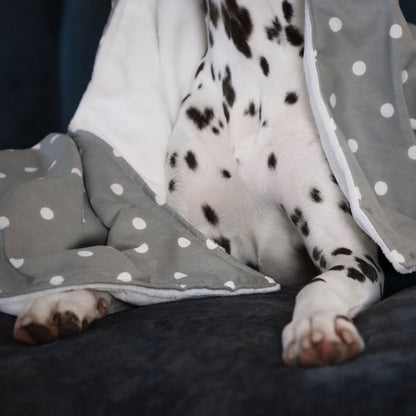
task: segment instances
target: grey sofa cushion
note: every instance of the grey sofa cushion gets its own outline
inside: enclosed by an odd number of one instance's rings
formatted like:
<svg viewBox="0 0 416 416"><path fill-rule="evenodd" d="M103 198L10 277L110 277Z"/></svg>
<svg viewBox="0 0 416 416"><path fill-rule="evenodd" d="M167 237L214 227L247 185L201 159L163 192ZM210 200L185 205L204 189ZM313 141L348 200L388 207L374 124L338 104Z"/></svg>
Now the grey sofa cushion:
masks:
<svg viewBox="0 0 416 416"><path fill-rule="evenodd" d="M284 367L281 358L280 332L290 318L296 290L287 289L275 294L192 300L135 308L112 315L94 323L84 334L37 347L20 346L12 337L13 317L0 314L0 379L3 414L68 414L224 415L309 414L366 415L415 414L416 364L416 309L414 305L416 286L394 294L357 317L357 324L366 342L366 351L355 361L337 366L317 369L296 369Z"/></svg>

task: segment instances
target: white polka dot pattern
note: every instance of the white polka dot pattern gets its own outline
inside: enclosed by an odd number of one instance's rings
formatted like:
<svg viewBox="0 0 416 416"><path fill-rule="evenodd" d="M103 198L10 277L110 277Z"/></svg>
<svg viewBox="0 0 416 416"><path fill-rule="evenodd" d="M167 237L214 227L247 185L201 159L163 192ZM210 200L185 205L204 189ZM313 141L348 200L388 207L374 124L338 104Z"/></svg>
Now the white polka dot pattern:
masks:
<svg viewBox="0 0 416 416"><path fill-rule="evenodd" d="M82 173L81 173L80 169L76 168L74 168L71 170L71 174L75 174L81 177L82 177Z"/></svg>
<svg viewBox="0 0 416 416"><path fill-rule="evenodd" d="M380 112L383 117L387 118L391 118L394 114L395 111L393 105L389 103L384 103L380 108Z"/></svg>
<svg viewBox="0 0 416 416"><path fill-rule="evenodd" d="M85 250L81 250L83 251L78 251L77 255L78 254L81 257L89 257L93 256L94 253L91 251Z"/></svg>
<svg viewBox="0 0 416 416"><path fill-rule="evenodd" d="M51 208L46 207L44 207L40 209L40 214L43 219L48 220L48 221L53 219L54 217L54 213Z"/></svg>
<svg viewBox="0 0 416 416"><path fill-rule="evenodd" d="M329 20L329 25L330 29L334 32L337 32L341 30L343 25L341 20L337 17L331 17Z"/></svg>
<svg viewBox="0 0 416 416"><path fill-rule="evenodd" d="M357 141L353 139L349 139L347 143L352 153L356 153L358 149L358 145Z"/></svg>
<svg viewBox="0 0 416 416"><path fill-rule="evenodd" d="M137 253L142 254L147 253L149 251L149 247L148 244L144 243L142 244L138 247L134 249Z"/></svg>
<svg viewBox="0 0 416 416"><path fill-rule="evenodd" d="M402 37L403 32L401 26L398 24L393 24L390 28L390 29L389 33L391 38L396 39L398 39Z"/></svg>
<svg viewBox="0 0 416 416"><path fill-rule="evenodd" d="M388 188L387 184L383 181L379 181L375 184L374 188L377 195L382 196L386 194L388 190Z"/></svg>
<svg viewBox="0 0 416 416"><path fill-rule="evenodd" d="M146 222L141 218L139 217L135 217L132 222L135 229L140 230L144 230L147 226Z"/></svg>
<svg viewBox="0 0 416 416"><path fill-rule="evenodd" d="M214 240L208 239L206 241L206 245L208 249L213 250L217 248L218 248L218 244L213 241Z"/></svg>
<svg viewBox="0 0 416 416"><path fill-rule="evenodd" d="M188 247L191 243L191 241L186 238L182 237L180 237L177 241L177 242L179 246L179 247L184 248Z"/></svg>
<svg viewBox="0 0 416 416"><path fill-rule="evenodd" d="M228 281L224 283L224 286L231 288L233 291L236 287L236 286L234 282L232 281Z"/></svg>
<svg viewBox="0 0 416 416"><path fill-rule="evenodd" d="M63 276L59 275L55 276L54 276L49 280L50 284L55 285L61 285L64 281L65 280Z"/></svg>
<svg viewBox="0 0 416 416"><path fill-rule="evenodd" d="M3 216L1 216L0 219L0 230L2 230L9 226L10 224L10 222L8 218Z"/></svg>
<svg viewBox="0 0 416 416"><path fill-rule="evenodd" d="M17 269L21 267L24 263L24 259L22 258L10 258L9 260L12 265Z"/></svg>
<svg viewBox="0 0 416 416"><path fill-rule="evenodd" d="M416 145L412 145L414 146L409 147L408 152L408 157L412 160L416 160Z"/></svg>
<svg viewBox="0 0 416 416"><path fill-rule="evenodd" d="M177 280L187 277L188 277L188 275L184 273L180 272L175 272L174 274L174 278Z"/></svg>
<svg viewBox="0 0 416 416"><path fill-rule="evenodd" d="M124 282L131 282L132 280L132 275L130 273L126 272L122 272L117 276L117 280Z"/></svg>
<svg viewBox="0 0 416 416"><path fill-rule="evenodd" d="M118 184L119 183L115 183L111 185L111 189L113 193L119 196L123 194L124 193L124 189L123 189L122 185Z"/></svg>
<svg viewBox="0 0 416 416"><path fill-rule="evenodd" d="M352 67L352 72L357 76L361 76L365 74L367 68L365 63L362 61L355 61Z"/></svg>

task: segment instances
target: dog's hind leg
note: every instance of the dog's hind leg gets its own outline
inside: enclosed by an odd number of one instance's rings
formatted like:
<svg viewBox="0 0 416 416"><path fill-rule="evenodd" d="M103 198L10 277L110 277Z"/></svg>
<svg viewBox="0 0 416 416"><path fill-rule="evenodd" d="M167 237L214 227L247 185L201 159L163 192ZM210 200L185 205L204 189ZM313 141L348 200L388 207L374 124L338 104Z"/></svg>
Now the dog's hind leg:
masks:
<svg viewBox="0 0 416 416"><path fill-rule="evenodd" d="M74 290L42 296L25 304L18 316L14 328L14 337L18 340L22 342L35 345L47 343L57 339L77 334L86 329L91 322L106 315L114 302L114 298L109 293L90 290Z"/></svg>

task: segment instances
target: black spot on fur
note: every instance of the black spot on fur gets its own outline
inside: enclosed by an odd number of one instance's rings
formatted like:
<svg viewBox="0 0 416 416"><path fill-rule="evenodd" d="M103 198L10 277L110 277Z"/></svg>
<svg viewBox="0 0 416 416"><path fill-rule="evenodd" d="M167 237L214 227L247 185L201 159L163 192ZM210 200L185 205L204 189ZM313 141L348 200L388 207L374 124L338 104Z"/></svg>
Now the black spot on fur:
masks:
<svg viewBox="0 0 416 416"><path fill-rule="evenodd" d="M260 104L259 109L259 120L261 120L262 112L262 107Z"/></svg>
<svg viewBox="0 0 416 416"><path fill-rule="evenodd" d="M282 28L281 24L277 16L276 16L272 22L272 25L268 27L265 27L266 34L268 39L272 41L274 39L279 39L279 38Z"/></svg>
<svg viewBox="0 0 416 416"><path fill-rule="evenodd" d="M259 266L256 264L251 262L247 262L246 265L251 268L257 271L259 271Z"/></svg>
<svg viewBox="0 0 416 416"><path fill-rule="evenodd" d="M255 104L252 102L250 102L248 108L245 110L244 115L248 115L255 116L256 112Z"/></svg>
<svg viewBox="0 0 416 416"><path fill-rule="evenodd" d="M334 175L332 173L330 176L331 181L336 184L338 185L338 183Z"/></svg>
<svg viewBox="0 0 416 416"><path fill-rule="evenodd" d="M205 108L203 113L198 109L195 107L189 107L186 112L187 115L189 119L193 121L196 126L200 129L203 129L207 127L214 116L214 113L212 109L208 107Z"/></svg>
<svg viewBox="0 0 416 416"><path fill-rule="evenodd" d="M223 107L224 115L226 119L227 122L229 122L230 116L229 112L228 107L225 102L224 104L223 102Z"/></svg>
<svg viewBox="0 0 416 416"><path fill-rule="evenodd" d="M214 126L213 128L212 126L212 130L214 134L218 135L220 132L218 128Z"/></svg>
<svg viewBox="0 0 416 416"><path fill-rule="evenodd" d="M215 81L215 74L214 69L212 63L210 68L211 70L211 72L212 80Z"/></svg>
<svg viewBox="0 0 416 416"><path fill-rule="evenodd" d="M299 30L299 29L292 25L289 25L285 27L286 39L287 37L288 42L294 46L300 46L304 43L304 38L302 34Z"/></svg>
<svg viewBox="0 0 416 416"><path fill-rule="evenodd" d="M290 217L291 220L294 225L298 227L301 233L304 237L308 237L310 233L310 230L307 221L304 219L302 211L298 208L295 208L294 212Z"/></svg>
<svg viewBox="0 0 416 416"><path fill-rule="evenodd" d="M313 260L318 261L322 254L322 250L317 247L314 247L312 252L312 256Z"/></svg>
<svg viewBox="0 0 416 416"><path fill-rule="evenodd" d="M239 7L236 0L225 0L225 3L223 4L221 9L225 31L227 35L234 43L237 49L248 58L252 56L248 40L251 34L253 27L249 11L243 7Z"/></svg>
<svg viewBox="0 0 416 416"><path fill-rule="evenodd" d="M269 156L267 162L267 166L268 164L269 169L274 170L276 169L277 161L275 154L272 151Z"/></svg>
<svg viewBox="0 0 416 416"><path fill-rule="evenodd" d="M169 192L173 192L175 189L176 183L177 182L173 179L169 181L168 188Z"/></svg>
<svg viewBox="0 0 416 416"><path fill-rule="evenodd" d="M209 3L209 16L215 28L217 25L219 17L219 10L217 6L214 2L210 0Z"/></svg>
<svg viewBox="0 0 416 416"><path fill-rule="evenodd" d="M220 171L222 172L221 173L224 178L231 178L231 174L228 170L224 169Z"/></svg>
<svg viewBox="0 0 416 416"><path fill-rule="evenodd" d="M227 64L225 71L227 73L226 74L222 82L222 88L223 94L229 106L232 107L234 103L236 96L235 90L234 89L232 85L231 74L231 72Z"/></svg>
<svg viewBox="0 0 416 416"><path fill-rule="evenodd" d="M312 188L310 192L310 196L314 202L318 203L322 203L323 201L323 199L321 193L316 187Z"/></svg>
<svg viewBox="0 0 416 416"><path fill-rule="evenodd" d="M169 163L172 168L175 168L176 166L176 159L178 155L177 156L177 152L175 152L170 156L169 161Z"/></svg>
<svg viewBox="0 0 416 416"><path fill-rule="evenodd" d="M291 3L289 1L285 0L282 2L282 6L284 17L288 23L290 23L294 13L293 12L293 7Z"/></svg>
<svg viewBox="0 0 416 416"><path fill-rule="evenodd" d="M324 279L317 277L315 278L314 278L308 283L307 283L308 285L314 283L319 282L323 282L327 283L326 282Z"/></svg>
<svg viewBox="0 0 416 416"><path fill-rule="evenodd" d="M223 236L220 237L214 240L214 242L218 244L219 246L223 247L228 254L230 254L231 250L231 241Z"/></svg>
<svg viewBox="0 0 416 416"><path fill-rule="evenodd" d="M203 85L201 82L198 86L198 89L200 89L204 86Z"/></svg>
<svg viewBox="0 0 416 416"><path fill-rule="evenodd" d="M373 266L362 259L357 257L355 257L355 261L357 262L358 266L361 271L371 282L375 282L378 280L378 276L376 271L374 267Z"/></svg>
<svg viewBox="0 0 416 416"><path fill-rule="evenodd" d="M360 282L364 282L366 278L365 275L358 270L352 267L351 267L347 269L348 271L347 276L351 278Z"/></svg>
<svg viewBox="0 0 416 416"><path fill-rule="evenodd" d="M189 98L191 94L187 94L182 100L182 104L183 103Z"/></svg>
<svg viewBox="0 0 416 416"><path fill-rule="evenodd" d="M342 255L351 255L352 253L352 251L350 249L342 247L336 249L331 253L333 256Z"/></svg>
<svg viewBox="0 0 416 416"><path fill-rule="evenodd" d="M304 56L304 47L302 47L299 52L299 56L303 58Z"/></svg>
<svg viewBox="0 0 416 416"><path fill-rule="evenodd" d="M211 206L207 204L203 204L202 206L202 210L204 215L206 219L211 225L215 226L218 224L219 220L218 216L215 211Z"/></svg>
<svg viewBox="0 0 416 416"><path fill-rule="evenodd" d="M308 237L310 233L309 227L307 222L306 221L301 225L300 230L301 232L304 237Z"/></svg>
<svg viewBox="0 0 416 416"><path fill-rule="evenodd" d="M208 0L203 0L201 5L203 14L206 15L208 14Z"/></svg>
<svg viewBox="0 0 416 416"><path fill-rule="evenodd" d="M370 255L365 255L366 259L370 261L377 270L381 270L380 268L374 260Z"/></svg>
<svg viewBox="0 0 416 416"><path fill-rule="evenodd" d="M198 163L195 155L190 149L186 154L184 158L189 168L194 171L197 169L198 165Z"/></svg>
<svg viewBox="0 0 416 416"><path fill-rule="evenodd" d="M220 128L224 128L224 126L221 120L219 120L219 124Z"/></svg>
<svg viewBox="0 0 416 416"><path fill-rule="evenodd" d="M213 38L211 30L208 30L208 38L210 47L212 48L214 44L214 38Z"/></svg>
<svg viewBox="0 0 416 416"><path fill-rule="evenodd" d="M301 219L302 221L303 215L302 211L298 208L295 208L294 213L290 216L292 223L296 226Z"/></svg>
<svg viewBox="0 0 416 416"><path fill-rule="evenodd" d="M351 214L351 211L349 203L346 201L344 200L338 203L338 207L343 211L348 214Z"/></svg>
<svg viewBox="0 0 416 416"><path fill-rule="evenodd" d="M338 271L341 271L345 269L346 268L342 265L337 265L332 267L328 270Z"/></svg>
<svg viewBox="0 0 416 416"><path fill-rule="evenodd" d="M286 208L285 208L283 204L280 204L280 207L282 211L286 214L287 214Z"/></svg>
<svg viewBox="0 0 416 416"><path fill-rule="evenodd" d="M268 76L269 72L269 64L267 60L263 55L261 58L260 56L260 65L264 75L267 76Z"/></svg>
<svg viewBox="0 0 416 416"><path fill-rule="evenodd" d="M202 62L197 69L196 73L195 74L195 78L197 78L197 77L202 70L203 70L205 64L206 63Z"/></svg>
<svg viewBox="0 0 416 416"><path fill-rule="evenodd" d="M319 267L320 265L321 269L325 269L327 265L327 263L325 258L322 254L322 256L319 262Z"/></svg>
<svg viewBox="0 0 416 416"><path fill-rule="evenodd" d="M267 127L267 121L266 120L262 123L262 127Z"/></svg>
<svg viewBox="0 0 416 416"><path fill-rule="evenodd" d="M285 101L286 104L291 105L295 104L298 100L298 96L295 91L291 91L286 94Z"/></svg>

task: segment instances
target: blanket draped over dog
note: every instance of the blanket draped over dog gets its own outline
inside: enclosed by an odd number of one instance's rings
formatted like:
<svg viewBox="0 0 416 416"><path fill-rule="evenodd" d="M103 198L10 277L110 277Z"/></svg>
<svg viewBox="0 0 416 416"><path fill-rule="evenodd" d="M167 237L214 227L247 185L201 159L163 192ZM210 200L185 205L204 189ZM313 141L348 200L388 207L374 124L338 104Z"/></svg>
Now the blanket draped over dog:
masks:
<svg viewBox="0 0 416 416"><path fill-rule="evenodd" d="M119 0L115 5L100 45L91 82L70 125L68 134L50 134L32 149L0 151L0 309L17 314L25 300L48 293L77 288L92 288L109 291L118 298L137 305L200 296L278 291L279 283L230 258L215 242L208 240L165 204L165 180L163 168L167 145L182 99L187 93L206 46L206 34L200 2L193 0L141 0ZM349 201L355 220L375 241L398 271L408 272L416 270L416 29L406 23L396 2L381 2L377 0L307 0L305 14L304 64L312 108L324 148L335 177Z"/></svg>

